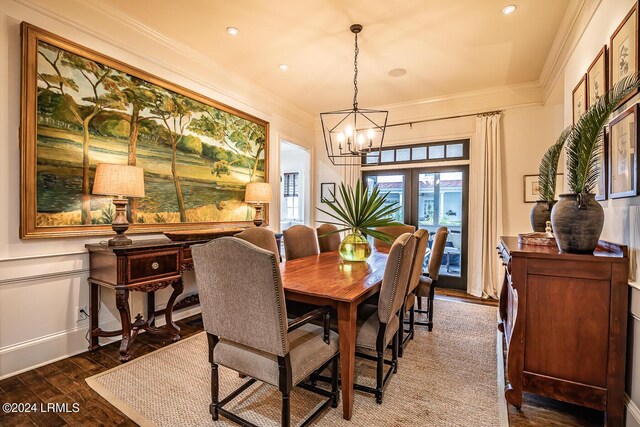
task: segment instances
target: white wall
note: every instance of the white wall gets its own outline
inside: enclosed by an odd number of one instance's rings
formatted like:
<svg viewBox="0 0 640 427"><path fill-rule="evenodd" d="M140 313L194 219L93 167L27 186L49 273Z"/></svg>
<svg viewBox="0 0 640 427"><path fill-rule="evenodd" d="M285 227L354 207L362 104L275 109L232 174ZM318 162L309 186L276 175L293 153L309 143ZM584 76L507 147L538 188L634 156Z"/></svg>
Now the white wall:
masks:
<svg viewBox="0 0 640 427"><path fill-rule="evenodd" d="M84 248L84 243L97 242L103 238L22 240L18 238L19 216L19 153L18 128L20 124L20 22L25 21L234 107L270 122L269 174L272 178L274 197L278 199L279 141L282 134L299 144L313 147L313 120L310 116L265 90L234 75L188 47L164 39L139 23L118 14L106 3L88 3L72 0L55 1L0 0L0 75L0 273L0 378L85 350L88 344L85 338L88 328L87 321L76 322L76 307L88 305L87 279L89 263ZM112 294L104 292L102 296L101 327L107 329L117 326ZM144 301L140 294L133 293L132 313L144 312ZM271 226L279 223L279 205L269 210ZM193 275L187 274L185 294L194 291ZM157 301L158 309L166 303L167 292L160 292ZM179 316L191 315L199 309L182 311ZM159 236L147 235L133 238L151 238Z"/></svg>
<svg viewBox="0 0 640 427"><path fill-rule="evenodd" d="M605 211L605 225L602 238L608 240L629 245L631 269L630 271L631 303L629 318L629 345L627 393L629 400L627 407L627 427L640 425L640 351L636 350L640 337L640 291L637 254L640 247L640 197L626 199L608 200L602 203ZM572 91L604 44L608 44L611 35L634 4L636 0L603 0L599 6L567 62L564 72L564 123L568 126L572 121ZM638 100L636 96L629 104Z"/></svg>

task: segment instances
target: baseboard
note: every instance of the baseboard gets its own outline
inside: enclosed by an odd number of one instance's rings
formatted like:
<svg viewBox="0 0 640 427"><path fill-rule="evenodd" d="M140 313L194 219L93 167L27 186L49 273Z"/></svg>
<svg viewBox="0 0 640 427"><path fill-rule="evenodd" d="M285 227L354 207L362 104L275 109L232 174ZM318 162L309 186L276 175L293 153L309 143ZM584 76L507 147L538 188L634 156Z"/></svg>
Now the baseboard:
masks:
<svg viewBox="0 0 640 427"><path fill-rule="evenodd" d="M632 401L631 401L629 396L625 394L626 416L626 427L640 427L640 408Z"/></svg>
<svg viewBox="0 0 640 427"><path fill-rule="evenodd" d="M0 380L79 354L87 351L88 343L86 338L88 331L88 324L76 328L41 337L6 347L0 350ZM174 320L179 320L200 313L200 307L196 306L174 313ZM120 323L116 320L99 325L105 330L120 329ZM119 340L118 337L100 339L101 346ZM164 316L155 321L159 327L164 324Z"/></svg>

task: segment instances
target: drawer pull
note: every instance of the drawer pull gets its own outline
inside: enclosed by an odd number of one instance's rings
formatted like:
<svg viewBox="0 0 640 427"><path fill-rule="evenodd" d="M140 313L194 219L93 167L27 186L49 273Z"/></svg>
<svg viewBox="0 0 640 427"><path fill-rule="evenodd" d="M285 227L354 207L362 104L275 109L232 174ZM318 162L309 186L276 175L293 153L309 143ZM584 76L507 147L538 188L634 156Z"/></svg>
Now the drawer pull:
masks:
<svg viewBox="0 0 640 427"><path fill-rule="evenodd" d="M153 270L157 270L159 267L159 263L157 262L153 262L151 266Z"/></svg>

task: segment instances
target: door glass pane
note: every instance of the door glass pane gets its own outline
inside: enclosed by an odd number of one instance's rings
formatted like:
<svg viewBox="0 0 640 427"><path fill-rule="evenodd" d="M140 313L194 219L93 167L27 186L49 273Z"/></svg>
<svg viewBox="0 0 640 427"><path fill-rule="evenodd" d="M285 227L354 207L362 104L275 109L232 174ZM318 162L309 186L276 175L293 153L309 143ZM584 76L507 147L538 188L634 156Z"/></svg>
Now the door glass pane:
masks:
<svg viewBox="0 0 640 427"><path fill-rule="evenodd" d="M396 161L409 161L410 159L410 152L411 152L409 148L404 148L406 149L397 149L396 152Z"/></svg>
<svg viewBox="0 0 640 427"><path fill-rule="evenodd" d="M445 149L444 145L433 145L435 146L430 146L428 147L429 155L429 159L442 159L446 156L444 151Z"/></svg>
<svg viewBox="0 0 640 427"><path fill-rule="evenodd" d="M416 147L412 148L412 160L426 160L427 158L427 154L426 147L422 146L424 147Z"/></svg>
<svg viewBox="0 0 640 427"><path fill-rule="evenodd" d="M440 227L447 227L449 233L439 274L461 277L462 231L462 192L463 176L462 172L448 172L446 173L420 173L418 180L419 193L418 198L417 215L419 228L427 229L432 236L428 245L431 247L435 233ZM430 249L425 258L424 267L426 271L430 256Z"/></svg>
<svg viewBox="0 0 640 427"><path fill-rule="evenodd" d="M378 185L381 194L388 194L386 200L386 204L398 203L401 208L393 216L394 221L404 222L404 204L405 200L404 187L404 175L368 175L366 184L370 192L375 185Z"/></svg>
<svg viewBox="0 0 640 427"><path fill-rule="evenodd" d="M451 144L446 146L446 157L449 158L456 158L463 157L463 144L459 143L461 144Z"/></svg>
<svg viewBox="0 0 640 427"><path fill-rule="evenodd" d="M394 160L394 156L395 150L383 150L381 153L381 162L393 162Z"/></svg>

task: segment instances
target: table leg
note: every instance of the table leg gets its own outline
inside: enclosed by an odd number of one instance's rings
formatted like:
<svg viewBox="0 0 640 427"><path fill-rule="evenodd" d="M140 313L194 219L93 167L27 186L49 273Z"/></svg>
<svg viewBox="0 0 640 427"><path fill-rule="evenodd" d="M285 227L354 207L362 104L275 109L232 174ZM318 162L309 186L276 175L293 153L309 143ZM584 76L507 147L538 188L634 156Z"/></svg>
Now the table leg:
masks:
<svg viewBox="0 0 640 427"><path fill-rule="evenodd" d="M353 410L354 394L355 349L356 337L357 305L353 303L345 302L340 302L337 307L338 315L339 343L341 367L342 401L343 399L343 418L347 420L351 419Z"/></svg>
<svg viewBox="0 0 640 427"><path fill-rule="evenodd" d="M99 348L99 338L97 334L99 325L99 288L97 283L89 282L90 288L90 303L89 307L90 325L90 343L89 350L93 351Z"/></svg>
<svg viewBox="0 0 640 427"><path fill-rule="evenodd" d="M172 341L178 341L180 338L180 328L174 323L172 319L173 307L177 298L183 291L184 286L182 279L181 279L173 283L172 284L173 291L167 303L165 311L166 326L168 331L171 336Z"/></svg>
<svg viewBox="0 0 640 427"><path fill-rule="evenodd" d="M121 362L125 362L131 359L131 356L128 352L131 341L131 320L129 304L129 289L116 289L116 306L120 313L122 328L122 339L119 351L120 354L119 359Z"/></svg>

